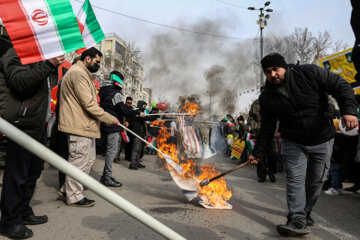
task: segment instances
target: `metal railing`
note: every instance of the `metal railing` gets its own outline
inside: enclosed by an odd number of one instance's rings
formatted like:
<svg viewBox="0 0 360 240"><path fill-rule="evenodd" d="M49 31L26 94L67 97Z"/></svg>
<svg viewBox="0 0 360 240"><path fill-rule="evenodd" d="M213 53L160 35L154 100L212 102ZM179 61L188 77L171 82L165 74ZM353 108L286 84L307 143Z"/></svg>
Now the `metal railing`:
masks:
<svg viewBox="0 0 360 240"><path fill-rule="evenodd" d="M69 163L58 155L43 145L12 125L2 118L0 116L0 132L5 134L10 139L15 142L61 171L87 187L92 191L105 200L126 213L151 229L168 239L180 240L184 240L186 239L174 231L145 212L103 185L76 167Z"/></svg>

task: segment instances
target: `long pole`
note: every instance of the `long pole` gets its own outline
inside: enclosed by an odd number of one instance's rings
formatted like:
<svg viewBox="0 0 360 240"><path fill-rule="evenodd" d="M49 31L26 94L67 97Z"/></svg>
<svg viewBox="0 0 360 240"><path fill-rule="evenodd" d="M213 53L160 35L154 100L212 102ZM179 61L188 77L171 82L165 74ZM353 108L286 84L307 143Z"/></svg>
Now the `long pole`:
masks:
<svg viewBox="0 0 360 240"><path fill-rule="evenodd" d="M263 53L264 55L263 50L263 22L261 21L263 21L260 17L259 21L261 22L259 22L260 30L260 60L264 59L263 58ZM262 70L260 70L260 87L264 85L264 78L263 74L264 75ZM262 14L262 10L260 10L260 14Z"/></svg>
<svg viewBox="0 0 360 240"><path fill-rule="evenodd" d="M211 114L212 116L211 109L212 111L211 106L212 108L211 104L212 98L211 100L212 95L212 91L210 89L209 94L210 98L209 109L209 121L211 121Z"/></svg>
<svg viewBox="0 0 360 240"><path fill-rule="evenodd" d="M5 134L10 139L36 155L58 169L87 187L92 191L116 207L120 209L146 226L168 239L184 240L186 239L165 225L143 211L94 179L76 167L69 163L46 147L35 140L12 125L2 118L0 116L0 132Z"/></svg>

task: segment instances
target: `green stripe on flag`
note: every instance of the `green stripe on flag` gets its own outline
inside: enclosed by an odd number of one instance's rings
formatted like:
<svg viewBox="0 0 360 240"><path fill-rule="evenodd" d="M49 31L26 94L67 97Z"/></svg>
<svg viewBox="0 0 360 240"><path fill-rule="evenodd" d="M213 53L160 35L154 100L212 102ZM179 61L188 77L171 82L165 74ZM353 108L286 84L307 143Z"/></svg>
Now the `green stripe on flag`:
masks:
<svg viewBox="0 0 360 240"><path fill-rule="evenodd" d="M96 43L99 43L103 38L104 40L105 36L97 20L89 0L86 0L85 4L83 6L83 10L86 14L87 15L86 20L86 24L90 32Z"/></svg>
<svg viewBox="0 0 360 240"><path fill-rule="evenodd" d="M78 24L71 5L69 0L43 0L49 6L52 16L53 14L54 23L58 31L58 35L62 43L65 53L66 53L85 47L82 36L79 29Z"/></svg>

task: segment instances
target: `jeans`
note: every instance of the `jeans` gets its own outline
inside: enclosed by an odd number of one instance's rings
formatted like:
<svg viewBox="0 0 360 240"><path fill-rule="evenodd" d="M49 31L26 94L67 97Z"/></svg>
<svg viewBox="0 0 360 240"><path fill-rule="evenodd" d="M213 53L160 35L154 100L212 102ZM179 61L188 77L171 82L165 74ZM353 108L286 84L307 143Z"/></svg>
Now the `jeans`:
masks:
<svg viewBox="0 0 360 240"><path fill-rule="evenodd" d="M143 145L141 140L137 138L134 138L133 141L133 143L131 157L131 164L132 166L136 166L137 162L138 164L141 157L141 156Z"/></svg>
<svg viewBox="0 0 360 240"><path fill-rule="evenodd" d="M285 139L282 143L282 153L285 163L286 183L288 212L288 220L298 219L304 223L306 223L306 214L311 212L320 194L324 182L327 178L330 165L330 160L332 153L334 139L333 139L321 144L313 146L305 146L289 140Z"/></svg>
<svg viewBox="0 0 360 240"><path fill-rule="evenodd" d="M337 190L339 189L343 189L342 181L340 175L340 173L341 165L335 162L331 162L330 172L332 179L332 187Z"/></svg>
<svg viewBox="0 0 360 240"><path fill-rule="evenodd" d="M117 154L118 150L119 138L120 136L118 132L114 132L116 133L109 133L107 136L107 146L106 151L105 164L103 173L103 177L108 180L109 179L112 177L112 165L113 161Z"/></svg>

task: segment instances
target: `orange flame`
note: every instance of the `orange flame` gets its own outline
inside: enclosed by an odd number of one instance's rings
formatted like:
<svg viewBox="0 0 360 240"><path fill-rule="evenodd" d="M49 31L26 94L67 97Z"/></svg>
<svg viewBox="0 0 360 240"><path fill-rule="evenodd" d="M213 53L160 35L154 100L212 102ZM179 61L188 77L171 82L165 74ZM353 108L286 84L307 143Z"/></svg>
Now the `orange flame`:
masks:
<svg viewBox="0 0 360 240"><path fill-rule="evenodd" d="M195 114L199 114L201 111L199 106L200 105L193 102L191 102L188 100L187 99L186 103L179 112L186 113Z"/></svg>
<svg viewBox="0 0 360 240"><path fill-rule="evenodd" d="M156 125L161 127L158 137L156 138L157 142L157 147L160 151L169 156L178 164L183 168L183 179L192 178L197 178L200 182L206 179L210 179L216 176L220 173L213 164L209 165L203 165L198 168L196 164L193 160L186 160L181 156L181 163L178 158L178 152L175 144L169 143L166 141L170 138L170 134L165 126L165 121L159 120L155 120L150 124ZM226 206L226 202L230 199L232 195L231 191L227 189L226 183L224 179L220 178L203 187L198 186L199 192L205 204L214 206L215 207L221 207ZM196 114L200 113L199 105L189 101L187 101L185 105L179 112L189 113ZM162 154L158 154L159 158L163 158ZM172 169L166 166L168 170ZM200 174L196 173L200 170Z"/></svg>

